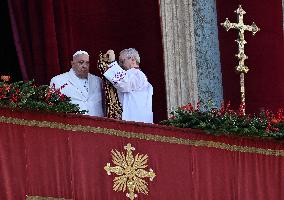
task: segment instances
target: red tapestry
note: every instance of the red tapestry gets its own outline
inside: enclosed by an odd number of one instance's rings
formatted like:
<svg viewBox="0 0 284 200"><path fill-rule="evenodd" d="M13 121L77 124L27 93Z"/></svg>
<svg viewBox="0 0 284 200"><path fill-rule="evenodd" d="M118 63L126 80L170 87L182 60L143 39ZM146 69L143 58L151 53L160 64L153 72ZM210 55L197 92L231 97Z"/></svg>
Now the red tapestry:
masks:
<svg viewBox="0 0 284 200"><path fill-rule="evenodd" d="M37 196L80 200L95 199L113 200L118 199L130 199L125 195L130 194L127 186L125 191L114 191L114 179L123 175L127 178L131 176L143 177L148 195L141 193L142 189L135 192L139 199L183 200L187 199L226 200L230 199L245 200L257 199L262 200L278 200L284 198L282 190L284 183L283 177L284 153L283 143L272 140L267 140L221 136L214 136L202 133L197 130L172 128L156 125L149 125L141 123L134 123L93 117L22 112L14 112L7 110L0 110L0 199L7 200L24 199L28 196ZM109 176L105 168L109 162L109 167L123 166L122 161L117 163L113 162L112 151L119 152L127 157L127 151L124 147L131 143L133 159L139 160L136 154L149 156L144 164L143 172L131 167L131 162L127 163L119 175L111 171Z"/></svg>

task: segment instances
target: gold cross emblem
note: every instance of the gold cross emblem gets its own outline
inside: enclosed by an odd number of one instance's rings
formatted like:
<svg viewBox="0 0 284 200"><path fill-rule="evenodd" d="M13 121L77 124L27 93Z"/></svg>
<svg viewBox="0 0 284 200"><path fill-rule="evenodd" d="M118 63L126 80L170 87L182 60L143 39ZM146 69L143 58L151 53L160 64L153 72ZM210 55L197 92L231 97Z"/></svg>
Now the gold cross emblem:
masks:
<svg viewBox="0 0 284 200"><path fill-rule="evenodd" d="M113 190L116 191L120 191L125 192L127 188L128 192L126 194L127 197L132 200L138 196L134 192L142 193L147 195L149 191L147 185L149 184L142 178L149 178L152 182L156 175L151 168L147 171L144 169L147 167L148 157L145 153L145 155L137 153L134 158L132 153L135 149L129 142L124 148L126 151L126 156L122 151L122 153L115 149L111 151L112 155L112 163L117 166L111 167L109 162L104 168L109 176L112 172L119 176L114 178L113 183L114 181Z"/></svg>

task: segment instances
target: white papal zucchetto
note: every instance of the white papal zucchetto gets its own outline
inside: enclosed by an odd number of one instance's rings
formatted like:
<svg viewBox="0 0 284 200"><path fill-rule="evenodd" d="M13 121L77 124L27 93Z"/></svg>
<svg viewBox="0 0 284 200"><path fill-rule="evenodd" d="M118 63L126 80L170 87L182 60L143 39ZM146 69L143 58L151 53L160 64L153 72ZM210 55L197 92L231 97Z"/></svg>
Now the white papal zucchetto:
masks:
<svg viewBox="0 0 284 200"><path fill-rule="evenodd" d="M76 51L73 55L73 57L75 57L79 55L85 55L89 56L88 52L80 50L78 51Z"/></svg>

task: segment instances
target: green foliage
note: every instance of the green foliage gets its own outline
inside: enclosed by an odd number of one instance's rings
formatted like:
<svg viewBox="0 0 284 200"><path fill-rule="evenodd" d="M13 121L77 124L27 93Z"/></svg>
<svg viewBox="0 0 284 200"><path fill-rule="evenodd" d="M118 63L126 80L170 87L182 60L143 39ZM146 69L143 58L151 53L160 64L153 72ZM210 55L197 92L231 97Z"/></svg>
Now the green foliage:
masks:
<svg viewBox="0 0 284 200"><path fill-rule="evenodd" d="M60 92L60 91L64 86L59 89L55 89L55 87L50 87L46 85L36 86L33 81L25 82L21 81L8 84L10 83L4 82L0 82L0 107L16 109L25 110L46 111L50 112L69 113L78 113L82 114L86 111L80 111L79 106L72 104L70 98Z"/></svg>
<svg viewBox="0 0 284 200"><path fill-rule="evenodd" d="M161 124L183 128L201 129L211 134L223 134L245 136L267 137L280 139L284 138L284 121L283 110L279 109L277 113L274 113L270 111L264 111L258 114L248 115L243 114L243 108L242 104L239 111L237 112L230 109L230 104L227 104L227 106L222 105L221 109L212 108L208 111L200 111L199 108L195 109L190 103L177 109L171 113L172 116L167 120L162 121Z"/></svg>

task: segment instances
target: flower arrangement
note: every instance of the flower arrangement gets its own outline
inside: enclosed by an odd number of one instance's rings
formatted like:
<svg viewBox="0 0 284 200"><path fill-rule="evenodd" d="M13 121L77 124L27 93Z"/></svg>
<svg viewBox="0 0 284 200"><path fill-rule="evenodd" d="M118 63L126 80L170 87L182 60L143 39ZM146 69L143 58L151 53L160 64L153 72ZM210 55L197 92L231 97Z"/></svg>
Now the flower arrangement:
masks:
<svg viewBox="0 0 284 200"><path fill-rule="evenodd" d="M0 82L0 107L24 110L28 110L45 111L51 112L74 113L78 113L82 114L86 111L80 111L78 105L72 104L70 98L65 95L60 92L65 86L64 84L60 89L56 89L54 85L51 87L44 85L38 86L34 84L34 81L25 82L21 81L19 82L9 83L4 80L3 82Z"/></svg>
<svg viewBox="0 0 284 200"><path fill-rule="evenodd" d="M262 111L258 114L247 114L247 115L243 112L244 105L240 105L239 111L235 111L230 108L230 103L225 104L223 103L220 109L212 108L207 111L200 111L199 103L196 108L190 104L180 107L175 110L171 112L171 117L167 120L162 121L161 124L178 127L184 128L203 129L208 133L217 134L224 134L244 136L269 137L280 139L284 139L284 120L283 109L279 109L276 113L268 110Z"/></svg>

